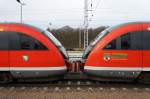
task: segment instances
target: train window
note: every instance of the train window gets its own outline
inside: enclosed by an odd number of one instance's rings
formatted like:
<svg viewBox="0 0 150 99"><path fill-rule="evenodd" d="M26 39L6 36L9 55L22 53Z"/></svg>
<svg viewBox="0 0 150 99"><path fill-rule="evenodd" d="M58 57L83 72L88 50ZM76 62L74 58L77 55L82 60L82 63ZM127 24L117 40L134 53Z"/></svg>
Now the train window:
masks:
<svg viewBox="0 0 150 99"><path fill-rule="evenodd" d="M127 34L121 36L121 49L130 49L131 47L131 36L130 38L131 33L127 33Z"/></svg>
<svg viewBox="0 0 150 99"><path fill-rule="evenodd" d="M19 34L20 38L20 44L21 50L31 50L32 40L31 38L25 35L21 34Z"/></svg>
<svg viewBox="0 0 150 99"><path fill-rule="evenodd" d="M133 50L141 50L142 48L142 35L141 31L136 31L130 34L132 35L130 35L131 37L130 36L131 48Z"/></svg>
<svg viewBox="0 0 150 99"><path fill-rule="evenodd" d="M47 50L47 48L42 44L38 41L34 39L33 49L38 50Z"/></svg>
<svg viewBox="0 0 150 99"><path fill-rule="evenodd" d="M126 33L123 35L114 40L107 45L104 49L108 49L119 50L138 50L142 48L142 40L141 36L142 38L141 33L142 32L136 31L134 32L130 33L132 32Z"/></svg>
<svg viewBox="0 0 150 99"><path fill-rule="evenodd" d="M10 47L11 50L47 50L47 48L37 40L33 38L28 36L21 33L15 33L11 32L13 33L9 33Z"/></svg>
<svg viewBox="0 0 150 99"><path fill-rule="evenodd" d="M8 50L9 49L8 44L8 33L6 32L0 32L0 50Z"/></svg>
<svg viewBox="0 0 150 99"><path fill-rule="evenodd" d="M20 34L20 41L21 49L24 50L47 50L47 48L37 40L33 38L23 34Z"/></svg>
<svg viewBox="0 0 150 99"><path fill-rule="evenodd" d="M143 31L143 49L146 50L150 50L150 31Z"/></svg>
<svg viewBox="0 0 150 99"><path fill-rule="evenodd" d="M116 49L116 40L114 40L110 42L104 49Z"/></svg>
<svg viewBox="0 0 150 99"><path fill-rule="evenodd" d="M9 43L10 49L11 50L20 50L21 49L20 46L20 38L18 34L19 33L10 32L9 35L9 39L10 43L9 41L10 45Z"/></svg>

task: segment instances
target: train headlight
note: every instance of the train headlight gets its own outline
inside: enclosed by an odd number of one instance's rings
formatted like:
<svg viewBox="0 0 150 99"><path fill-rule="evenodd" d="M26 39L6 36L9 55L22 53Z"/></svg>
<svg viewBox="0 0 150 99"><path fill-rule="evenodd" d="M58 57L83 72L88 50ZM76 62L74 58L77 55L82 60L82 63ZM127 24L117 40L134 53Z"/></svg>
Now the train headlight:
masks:
<svg viewBox="0 0 150 99"><path fill-rule="evenodd" d="M4 29L2 28L0 28L0 32L4 31Z"/></svg>

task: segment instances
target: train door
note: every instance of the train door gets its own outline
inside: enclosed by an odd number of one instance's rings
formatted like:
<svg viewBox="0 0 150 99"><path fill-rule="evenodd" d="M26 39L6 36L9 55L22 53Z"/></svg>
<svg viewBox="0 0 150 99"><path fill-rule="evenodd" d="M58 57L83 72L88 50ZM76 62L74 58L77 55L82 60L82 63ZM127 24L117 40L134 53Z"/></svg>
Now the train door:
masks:
<svg viewBox="0 0 150 99"><path fill-rule="evenodd" d="M49 68L53 62L50 61L51 57L48 49L42 44L37 40L33 38L22 33L15 33L11 32L13 33L9 33L10 47L10 67L11 72L14 77L28 78L35 77L43 77L50 75L48 71L51 69Z"/></svg>
<svg viewBox="0 0 150 99"><path fill-rule="evenodd" d="M142 43L143 47L143 71L150 71L150 24L146 24L144 25L143 26L143 34L142 32L143 36L142 35L143 38L143 45Z"/></svg>
<svg viewBox="0 0 150 99"><path fill-rule="evenodd" d="M131 78L135 78L140 74L142 67L142 52L141 48L142 44L141 37L141 31L132 31L134 32L129 32L122 35L113 40L103 48L102 54L102 58L103 57L101 62L101 66L104 66L104 72L106 69L106 73L102 73L105 74L103 75L108 77Z"/></svg>
<svg viewBox="0 0 150 99"><path fill-rule="evenodd" d="M3 71L9 71L9 54L8 49L9 51L8 42L8 36L7 32L3 31L1 31L0 34L0 72Z"/></svg>

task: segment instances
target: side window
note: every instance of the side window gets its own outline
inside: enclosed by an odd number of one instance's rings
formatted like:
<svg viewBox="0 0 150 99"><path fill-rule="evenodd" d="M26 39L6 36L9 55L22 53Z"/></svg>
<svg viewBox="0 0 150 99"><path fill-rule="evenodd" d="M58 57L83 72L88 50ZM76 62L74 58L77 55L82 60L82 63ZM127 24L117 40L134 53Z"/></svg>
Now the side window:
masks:
<svg viewBox="0 0 150 99"><path fill-rule="evenodd" d="M24 50L47 50L47 48L41 43L37 40L33 38L23 34L19 34L20 36L20 41L21 49Z"/></svg>
<svg viewBox="0 0 150 99"><path fill-rule="evenodd" d="M121 36L121 49L131 49L131 33L127 33L127 34Z"/></svg>
<svg viewBox="0 0 150 99"><path fill-rule="evenodd" d="M19 33L10 32L9 35L9 42L10 50L20 50L21 49L20 42L20 38L18 34Z"/></svg>
<svg viewBox="0 0 150 99"><path fill-rule="evenodd" d="M21 50L31 50L32 49L32 45L33 43L31 38L27 36L22 34L18 34L20 38L20 46Z"/></svg>
<svg viewBox="0 0 150 99"><path fill-rule="evenodd" d="M47 48L37 40L29 36L25 35L21 33L9 33L10 37L9 35L10 42L10 46L11 50L47 50Z"/></svg>
<svg viewBox="0 0 150 99"><path fill-rule="evenodd" d="M33 44L33 49L38 50L47 50L47 48L37 40L34 39Z"/></svg>
<svg viewBox="0 0 150 99"><path fill-rule="evenodd" d="M142 48L142 32L140 31L136 31L132 33L131 34L131 40L130 38L131 45L131 49L136 50L141 50Z"/></svg>
<svg viewBox="0 0 150 99"><path fill-rule="evenodd" d="M120 50L137 50L142 49L142 36L140 35L142 35L140 31L136 31L134 32L130 32L123 35L112 41L107 45L106 45L104 49Z"/></svg>
<svg viewBox="0 0 150 99"><path fill-rule="evenodd" d="M9 49L8 44L8 33L6 32L0 32L0 50L8 50Z"/></svg>
<svg viewBox="0 0 150 99"><path fill-rule="evenodd" d="M143 39L143 50L150 50L150 31L143 31L143 37L142 35Z"/></svg>
<svg viewBox="0 0 150 99"><path fill-rule="evenodd" d="M114 40L110 42L104 49L116 49L116 40Z"/></svg>

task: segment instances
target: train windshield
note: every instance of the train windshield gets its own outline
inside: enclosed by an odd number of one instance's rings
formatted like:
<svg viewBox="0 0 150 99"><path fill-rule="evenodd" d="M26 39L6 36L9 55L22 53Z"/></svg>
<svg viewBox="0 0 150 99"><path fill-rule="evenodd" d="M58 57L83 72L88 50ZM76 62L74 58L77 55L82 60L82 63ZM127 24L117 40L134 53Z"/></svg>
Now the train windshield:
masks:
<svg viewBox="0 0 150 99"><path fill-rule="evenodd" d="M94 39L95 40L91 42L90 45L91 46L97 45L96 44L97 42L109 32L107 28L106 30L105 30L98 34L98 36Z"/></svg>
<svg viewBox="0 0 150 99"><path fill-rule="evenodd" d="M98 36L94 39L95 40L90 43L90 44L85 50L82 57L85 59L86 59L89 54L96 44L104 37L109 33L114 30L124 25L125 24L121 24L119 25L110 27L99 33Z"/></svg>
<svg viewBox="0 0 150 99"><path fill-rule="evenodd" d="M106 29L98 34L98 36L94 39L95 40L90 43L90 44L85 50L82 57L84 59L86 59L90 52L94 47L97 43L99 41L110 32L108 31L109 29L110 28Z"/></svg>
<svg viewBox="0 0 150 99"><path fill-rule="evenodd" d="M42 32L54 43L61 52L65 59L68 59L68 55L64 47L52 34L53 33L51 33L47 31Z"/></svg>
<svg viewBox="0 0 150 99"><path fill-rule="evenodd" d="M44 31L44 34L51 39L53 43L57 46L62 46L62 45L50 32L46 31Z"/></svg>
<svg viewBox="0 0 150 99"><path fill-rule="evenodd" d="M120 25L114 26L107 28L98 34L98 36L94 39L95 40L91 42L90 45L91 46L95 46L98 41L99 41L110 32L116 29L117 28L122 26L122 24Z"/></svg>
<svg viewBox="0 0 150 99"><path fill-rule="evenodd" d="M48 31L43 31L45 30L32 26L30 26L34 28L43 34L53 42L53 43L59 50L65 59L68 59L68 55L66 50L62 44L53 36L53 34Z"/></svg>
<svg viewBox="0 0 150 99"><path fill-rule="evenodd" d="M62 46L62 44L52 35L53 34L46 30L45 32L43 29L32 26L31 27L35 28L37 30L43 34L51 40L56 46ZM29 25L30 26L30 25Z"/></svg>

